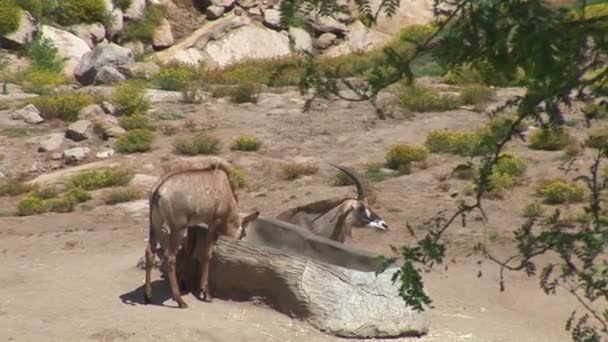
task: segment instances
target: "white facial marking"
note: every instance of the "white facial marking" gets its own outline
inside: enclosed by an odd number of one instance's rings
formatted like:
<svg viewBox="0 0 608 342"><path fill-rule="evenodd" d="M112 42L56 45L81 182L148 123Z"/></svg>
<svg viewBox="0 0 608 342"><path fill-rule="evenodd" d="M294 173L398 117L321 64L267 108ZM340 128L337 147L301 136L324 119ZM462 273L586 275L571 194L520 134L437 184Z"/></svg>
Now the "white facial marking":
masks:
<svg viewBox="0 0 608 342"><path fill-rule="evenodd" d="M369 209L367 208L365 208L365 211L366 215L368 218L371 217L371 213Z"/></svg>
<svg viewBox="0 0 608 342"><path fill-rule="evenodd" d="M368 224L369 227L374 228L380 230L387 230L387 226L383 219L379 221L373 221Z"/></svg>

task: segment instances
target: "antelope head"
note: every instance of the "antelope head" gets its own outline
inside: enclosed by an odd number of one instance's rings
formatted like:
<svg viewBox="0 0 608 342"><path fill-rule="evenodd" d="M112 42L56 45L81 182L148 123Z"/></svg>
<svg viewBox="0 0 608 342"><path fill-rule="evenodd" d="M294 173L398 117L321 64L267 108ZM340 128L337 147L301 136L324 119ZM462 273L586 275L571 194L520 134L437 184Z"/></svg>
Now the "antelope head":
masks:
<svg viewBox="0 0 608 342"><path fill-rule="evenodd" d="M357 227L367 227L383 231L388 231L388 226L382 218L372 210L368 203L368 192L361 179L350 169L342 166L330 164L343 172L352 179L355 184L358 194L356 199L352 199L345 202L350 208L351 212L349 216L352 224Z"/></svg>

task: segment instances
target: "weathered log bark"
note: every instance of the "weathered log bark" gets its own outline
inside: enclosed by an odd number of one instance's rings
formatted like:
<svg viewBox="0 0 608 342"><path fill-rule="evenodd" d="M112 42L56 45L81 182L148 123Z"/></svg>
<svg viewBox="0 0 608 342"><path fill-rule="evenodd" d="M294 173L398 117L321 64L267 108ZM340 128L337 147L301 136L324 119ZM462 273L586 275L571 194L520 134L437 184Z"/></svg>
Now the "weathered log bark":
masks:
<svg viewBox="0 0 608 342"><path fill-rule="evenodd" d="M421 335L428 331L428 319L426 313L419 313L406 306L403 300L397 294L397 286L392 284L390 270L376 277L374 273L376 262L373 254L342 245L328 239L317 237L298 227L267 218L259 218L249 232L247 241L239 241L226 237L220 237L214 248L210 272L210 285L215 296L240 300L259 298L280 312L306 321L322 331L338 336L364 338ZM204 227L197 227L195 256L200 254L206 231ZM198 272L193 269L191 284L198 276ZM353 268L344 267L349 259ZM194 268L198 269L197 261Z"/></svg>

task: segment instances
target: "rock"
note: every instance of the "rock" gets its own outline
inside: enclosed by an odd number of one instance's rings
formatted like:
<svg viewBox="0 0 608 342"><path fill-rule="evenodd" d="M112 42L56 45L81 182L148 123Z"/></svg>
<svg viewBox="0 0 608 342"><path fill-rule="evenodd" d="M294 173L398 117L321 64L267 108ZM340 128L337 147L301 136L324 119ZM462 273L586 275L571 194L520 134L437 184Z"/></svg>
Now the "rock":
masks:
<svg viewBox="0 0 608 342"><path fill-rule="evenodd" d="M320 49L326 49L332 45L338 37L334 34L330 33L323 33L316 41L316 46Z"/></svg>
<svg viewBox="0 0 608 342"><path fill-rule="evenodd" d="M41 152L50 152L58 150L60 148L64 141L64 137L65 135L61 133L52 133L54 134L50 134L45 137L39 142L39 146L38 151Z"/></svg>
<svg viewBox="0 0 608 342"><path fill-rule="evenodd" d="M124 18L129 20L138 19L142 18L145 14L146 0L132 0L130 7L126 10L124 14Z"/></svg>
<svg viewBox="0 0 608 342"><path fill-rule="evenodd" d="M221 6L225 8L226 9L231 9L234 5L236 2L236 0L212 0L212 5L217 6Z"/></svg>
<svg viewBox="0 0 608 342"><path fill-rule="evenodd" d="M63 150L62 158L64 159L66 163L72 163L84 160L89 156L91 150L87 147L74 147L76 148L71 148L64 151Z"/></svg>
<svg viewBox="0 0 608 342"><path fill-rule="evenodd" d="M300 28L294 27L289 27L289 36L293 43L293 49L296 51L308 51L312 50L313 45L311 37L308 32Z"/></svg>
<svg viewBox="0 0 608 342"><path fill-rule="evenodd" d="M359 21L350 26L346 39L347 43L350 48L350 53L358 53L372 50L380 47L390 40L393 36L371 29L369 29Z"/></svg>
<svg viewBox="0 0 608 342"><path fill-rule="evenodd" d="M239 28L226 35L223 39L211 41L206 45L203 51L204 61L211 67L218 67L222 68L241 61L254 59L269 59L287 56L291 53L289 45L289 38L285 35L269 29L255 26L248 26Z"/></svg>
<svg viewBox="0 0 608 342"><path fill-rule="evenodd" d="M72 26L71 30L72 29L78 37L85 41L92 50L96 44L104 40L106 34L106 30L104 26L100 23L93 23L91 24L81 24Z"/></svg>
<svg viewBox="0 0 608 342"><path fill-rule="evenodd" d="M51 160L58 160L62 159L63 156L62 153L56 152L57 153L52 153L51 156Z"/></svg>
<svg viewBox="0 0 608 342"><path fill-rule="evenodd" d="M101 159L105 159L110 157L114 155L115 153L114 149L109 149L97 153L96 156L97 158Z"/></svg>
<svg viewBox="0 0 608 342"><path fill-rule="evenodd" d="M144 43L140 41L137 41L133 42L128 42L122 45L124 47L130 49L133 53L133 54L137 56L141 56L145 54L146 52L146 47Z"/></svg>
<svg viewBox="0 0 608 342"><path fill-rule="evenodd" d="M104 113L111 115L115 115L117 111L117 110L116 106L111 103L107 101L103 101L101 104L101 108L103 109Z"/></svg>
<svg viewBox="0 0 608 342"><path fill-rule="evenodd" d="M165 18L163 18L160 24L156 29L153 36L152 44L155 49L160 49L169 47L174 44L174 38L173 36L170 22Z"/></svg>
<svg viewBox="0 0 608 342"><path fill-rule="evenodd" d="M399 8L396 11L390 18L381 10L374 28L380 32L383 32L391 36L396 34L405 27L415 24L423 24L432 22L434 18L433 8L434 0L401 0ZM383 0L369 0L370 7L372 12L375 13Z"/></svg>
<svg viewBox="0 0 608 342"><path fill-rule="evenodd" d="M275 29L276 29L280 28L281 24L281 12L277 10L273 9L268 9L263 11L263 24L270 28Z"/></svg>
<svg viewBox="0 0 608 342"><path fill-rule="evenodd" d="M92 129L93 125L91 121L82 119L84 120L79 120L69 125L65 135L68 138L74 141L80 141L85 140L91 137Z"/></svg>
<svg viewBox="0 0 608 342"><path fill-rule="evenodd" d="M112 10L107 26L108 25L106 29L110 38L112 38L124 30L124 24L123 13L121 9L117 8Z"/></svg>
<svg viewBox="0 0 608 342"><path fill-rule="evenodd" d="M94 118L93 121L96 128L95 131L102 139L106 140L110 138L117 138L125 134L126 130L119 126L118 119L112 115L104 114Z"/></svg>
<svg viewBox="0 0 608 342"><path fill-rule="evenodd" d="M96 73L94 84L114 84L127 79L123 74L122 74L115 68L111 66L104 66Z"/></svg>
<svg viewBox="0 0 608 342"><path fill-rule="evenodd" d="M331 17L327 16L321 16L315 21L311 21L311 25L313 29L319 32L328 33L332 33L338 35L342 35L346 33L349 29L345 25L339 22L335 19Z"/></svg>
<svg viewBox="0 0 608 342"><path fill-rule="evenodd" d="M79 82L84 85L90 85L95 81L95 77L97 73L102 67L107 66L117 67L134 61L134 53L129 49L112 43L104 46L97 46L95 50L89 52L84 55L74 70L74 75Z"/></svg>
<svg viewBox="0 0 608 342"><path fill-rule="evenodd" d="M99 105L93 104L95 105L90 105L83 108L79 111L78 116L79 119L90 119L100 115L104 115L105 114L103 108Z"/></svg>
<svg viewBox="0 0 608 342"><path fill-rule="evenodd" d="M258 7L253 7L255 8L250 8L248 11L248 13L251 17L256 18L263 18L263 14L262 9Z"/></svg>
<svg viewBox="0 0 608 342"><path fill-rule="evenodd" d="M256 6L256 0L237 0L237 4L242 8L247 9L249 9L255 6Z"/></svg>
<svg viewBox="0 0 608 342"><path fill-rule="evenodd" d="M160 70L160 68L157 64L150 62L134 62L118 67L118 71L130 78L134 78L135 77L147 80L151 80Z"/></svg>
<svg viewBox="0 0 608 342"><path fill-rule="evenodd" d="M205 12L206 16L207 19L211 20L219 18L224 14L225 8L222 6L218 6L212 5L207 8Z"/></svg>
<svg viewBox="0 0 608 342"><path fill-rule="evenodd" d="M18 28L13 32L6 35L0 35L0 46L7 48L16 49L21 49L23 48L34 39L34 37L37 32L37 21L30 13L26 11L22 11L21 19Z"/></svg>
<svg viewBox="0 0 608 342"><path fill-rule="evenodd" d="M30 104L26 106L13 112L11 116L12 119L22 120L29 124L38 124L44 122L44 118L40 114L40 112L34 105Z"/></svg>
<svg viewBox="0 0 608 342"><path fill-rule="evenodd" d="M67 62L63 72L67 75L71 75L84 55L91 52L91 49L85 41L73 34L48 25L42 25L42 37L50 40L54 44L58 51L59 57L67 58Z"/></svg>

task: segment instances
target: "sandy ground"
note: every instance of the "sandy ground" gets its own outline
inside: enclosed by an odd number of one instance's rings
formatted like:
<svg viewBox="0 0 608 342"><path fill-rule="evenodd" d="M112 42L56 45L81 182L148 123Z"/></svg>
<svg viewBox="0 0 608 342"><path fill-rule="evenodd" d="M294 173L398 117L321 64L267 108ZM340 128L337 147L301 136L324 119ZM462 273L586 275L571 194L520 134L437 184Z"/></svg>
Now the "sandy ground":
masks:
<svg viewBox="0 0 608 342"><path fill-rule="evenodd" d="M92 203L69 214L49 214L27 217L1 217L0 225L0 339L10 341L164 341L181 339L207 341L332 341L341 339L326 335L301 322L252 303L217 300L210 304L200 302L190 295L184 297L191 307L185 311L175 309L166 283L155 274L155 296L166 299L163 306L140 305L144 272L135 267L145 248L147 209L145 200L113 206L101 205L105 190L98 190ZM161 166L175 157L170 144L174 139L208 131L224 140L222 155L243 169L248 175L249 187L241 192L242 212L256 208L266 215L273 215L288 206L354 192L352 188L331 186L334 171L326 162L340 163L362 169L363 162L382 162L387 146L397 142L422 144L427 133L442 128L471 129L482 124L485 116L466 110L418 114L412 118L375 119L369 106L334 101L326 103L310 113L300 113L302 100L295 91L282 94L263 94L258 104L231 105L224 100L211 99L202 105L156 103L151 114L176 113L184 118L172 121L160 121L160 125L173 125L179 129L175 136L158 135L150 153L114 157L102 163L119 163L137 170L141 188L145 190L162 171ZM498 255L507 255L513 228L522 224L521 207L534 200L534 183L540 176L561 175L559 153L531 151L521 141L513 141L508 148L529 161L524 183L507 194L504 199L488 200L485 206L490 221L484 225L473 214L467 228L456 224L450 231L448 269L439 268L423 276L434 303L430 332L425 337L400 339L404 341L525 341L569 341L563 325L576 304L567 294L547 296L539 289L537 280L521 274L507 274L507 291L499 292L497 267L486 262L479 264L480 256L467 254L475 243L486 240ZM374 184L378 199L375 209L392 228L387 234L364 230L355 231L353 245L388 254L390 244L398 245L413 242L406 229L406 223L417 224L433 215L439 209L453 210L456 206L455 199L467 198L463 191L467 183L445 177L463 158L436 155L431 158L425 169L416 169L410 174ZM47 122L24 137L0 136L0 146L3 157L0 171L9 174L31 169L35 163L41 170L54 165L48 155L35 153L38 136L63 129L60 124ZM281 180L278 167L282 161L296 156L314 158L321 169L317 174L293 181ZM245 133L255 135L265 141L261 151L248 153L229 151L232 138ZM0 207L5 215L13 211L20 197L0 199ZM17 127L24 124L8 119L8 111L0 113L0 126ZM573 165L580 168L567 178L587 170L587 158ZM86 142L97 150L104 148L99 141ZM500 90L499 100L514 90Z"/></svg>

